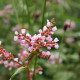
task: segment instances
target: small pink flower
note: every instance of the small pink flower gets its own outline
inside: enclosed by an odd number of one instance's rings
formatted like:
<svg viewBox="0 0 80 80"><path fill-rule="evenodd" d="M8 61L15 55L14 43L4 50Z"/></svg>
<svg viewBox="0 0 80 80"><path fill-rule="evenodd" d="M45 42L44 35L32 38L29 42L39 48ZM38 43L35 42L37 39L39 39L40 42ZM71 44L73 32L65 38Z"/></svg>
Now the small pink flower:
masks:
<svg viewBox="0 0 80 80"><path fill-rule="evenodd" d="M35 44L34 43L34 41L31 41L31 45Z"/></svg>
<svg viewBox="0 0 80 80"><path fill-rule="evenodd" d="M40 35L42 32L41 28L39 31Z"/></svg>
<svg viewBox="0 0 80 80"><path fill-rule="evenodd" d="M55 37L54 42L58 42L59 41L57 37L56 39Z"/></svg>
<svg viewBox="0 0 80 80"><path fill-rule="evenodd" d="M51 48L52 47L48 47L46 48L50 50Z"/></svg>
<svg viewBox="0 0 80 80"><path fill-rule="evenodd" d="M29 47L28 50L31 52L33 49L33 47Z"/></svg>
<svg viewBox="0 0 80 80"><path fill-rule="evenodd" d="M47 50L46 55L50 55L50 52L48 51Z"/></svg>
<svg viewBox="0 0 80 80"><path fill-rule="evenodd" d="M50 24L49 20L47 20L47 27L50 27L51 23Z"/></svg>
<svg viewBox="0 0 80 80"><path fill-rule="evenodd" d="M54 47L57 49L59 48L59 45L57 44L56 43Z"/></svg>
<svg viewBox="0 0 80 80"><path fill-rule="evenodd" d="M56 25L55 27L52 28L53 31L56 31L57 29Z"/></svg>
<svg viewBox="0 0 80 80"><path fill-rule="evenodd" d="M43 28L43 30L44 32L47 28L45 25Z"/></svg>

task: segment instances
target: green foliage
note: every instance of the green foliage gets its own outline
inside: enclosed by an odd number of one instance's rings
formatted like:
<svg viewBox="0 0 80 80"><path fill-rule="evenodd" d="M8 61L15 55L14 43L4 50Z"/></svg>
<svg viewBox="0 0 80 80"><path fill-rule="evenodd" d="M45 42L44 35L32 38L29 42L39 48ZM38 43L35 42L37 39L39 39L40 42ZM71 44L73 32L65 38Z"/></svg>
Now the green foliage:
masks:
<svg viewBox="0 0 80 80"><path fill-rule="evenodd" d="M64 25L64 22L68 19L75 22L75 28L74 30L66 31L65 34L64 39L62 45L62 49L60 54L60 58L64 61L63 62L62 64L53 64L53 65L49 63L45 60L40 59L38 60L38 64L40 64L43 68L43 75L38 75L36 78L36 80L80 80L80 59L79 55L80 47L80 0L63 0L63 2L61 3L62 0L60 0L60 3L57 3L55 2L59 0L47 0L46 7L44 18L44 25L46 24L46 20L49 19L49 20L54 17L56 22L55 24L58 28L58 29L55 33L53 39L57 36L60 39L59 44L61 44L61 40L64 33L63 29ZM13 15L9 14L3 15L5 16L0 16L0 39L3 43L3 47L7 49L7 51L8 51L15 54L16 57L21 47L13 42L14 33L11 29L19 23L21 25L20 29L25 27L27 30L28 33L29 31L32 35L39 32L38 31L42 26L43 4L44 6L43 0L14 0L14 5L12 2L13 0L0 0L0 11L3 10L6 5L10 4L12 5L12 9L14 9L14 13ZM13 74L10 80L14 78L15 76L15 80L18 80L18 77L16 75L20 73L22 71L24 71L24 68L22 67L16 70L14 74L13 73L15 69L12 69L14 70L8 72L3 66L4 65L0 65L0 80L9 80L9 79L12 73ZM71 43L67 43L66 41L66 38L72 38L75 40ZM53 53L58 52L61 50L57 50L51 49L51 54L55 54ZM24 80L25 80L26 75L27 77L26 73L22 75L23 79ZM4 20L7 18L9 21L9 23L5 23ZM40 15L37 18L36 14ZM34 65L31 65L31 69ZM34 60L31 62L34 63ZM28 60L30 59L28 56ZM42 49L46 50L45 48ZM29 55L32 56L32 55L33 54ZM17 10L17 15L16 13ZM16 12L15 10L16 8Z"/></svg>

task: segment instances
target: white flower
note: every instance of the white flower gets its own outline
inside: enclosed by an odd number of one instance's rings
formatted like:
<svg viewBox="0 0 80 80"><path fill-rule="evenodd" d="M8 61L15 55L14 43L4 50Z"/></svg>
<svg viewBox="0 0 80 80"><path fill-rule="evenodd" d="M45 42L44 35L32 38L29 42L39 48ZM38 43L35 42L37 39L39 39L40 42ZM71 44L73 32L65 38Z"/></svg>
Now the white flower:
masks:
<svg viewBox="0 0 80 80"><path fill-rule="evenodd" d="M40 38L41 36L41 34L38 34L37 37Z"/></svg>
<svg viewBox="0 0 80 80"><path fill-rule="evenodd" d="M59 41L57 37L56 39L55 37L54 42L58 42Z"/></svg>
<svg viewBox="0 0 80 80"><path fill-rule="evenodd" d="M14 60L18 62L18 58L14 58Z"/></svg>
<svg viewBox="0 0 80 80"><path fill-rule="evenodd" d="M18 35L18 33L19 32L15 31L15 34Z"/></svg>
<svg viewBox="0 0 80 80"><path fill-rule="evenodd" d="M32 40L34 40L38 39L37 35L34 35L32 38Z"/></svg>
<svg viewBox="0 0 80 80"><path fill-rule="evenodd" d="M57 44L56 43L54 47L57 49L59 48L59 45Z"/></svg>
<svg viewBox="0 0 80 80"><path fill-rule="evenodd" d="M18 40L18 36L14 36L14 41L17 41Z"/></svg>
<svg viewBox="0 0 80 80"><path fill-rule="evenodd" d="M50 52L48 51L45 53L48 55L50 55Z"/></svg>
<svg viewBox="0 0 80 80"><path fill-rule="evenodd" d="M1 40L0 42L0 46L2 44Z"/></svg>
<svg viewBox="0 0 80 80"><path fill-rule="evenodd" d="M51 24L50 23L48 19L47 21L47 25L49 28Z"/></svg>
<svg viewBox="0 0 80 80"><path fill-rule="evenodd" d="M26 36L30 37L32 36L28 33L27 32Z"/></svg>
<svg viewBox="0 0 80 80"><path fill-rule="evenodd" d="M21 31L24 35L26 31L26 29L21 29Z"/></svg>
<svg viewBox="0 0 80 80"><path fill-rule="evenodd" d="M41 71L39 71L40 76L43 72Z"/></svg>
<svg viewBox="0 0 80 80"><path fill-rule="evenodd" d="M43 30L44 32L47 28L45 25L43 28Z"/></svg>
<svg viewBox="0 0 80 80"><path fill-rule="evenodd" d="M55 27L52 28L53 31L56 31L57 29L56 25Z"/></svg>
<svg viewBox="0 0 80 80"><path fill-rule="evenodd" d="M26 41L25 40L21 40L21 44L25 44Z"/></svg>

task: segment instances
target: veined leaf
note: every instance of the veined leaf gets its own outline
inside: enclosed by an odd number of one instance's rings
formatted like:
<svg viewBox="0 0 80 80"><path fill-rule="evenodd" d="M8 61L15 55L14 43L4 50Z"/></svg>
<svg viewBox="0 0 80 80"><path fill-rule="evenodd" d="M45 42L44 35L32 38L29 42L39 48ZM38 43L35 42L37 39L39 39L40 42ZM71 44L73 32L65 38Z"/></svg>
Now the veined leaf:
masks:
<svg viewBox="0 0 80 80"><path fill-rule="evenodd" d="M11 77L9 80L12 80L16 75L25 70L25 68L24 67L20 67L20 69L19 67Z"/></svg>

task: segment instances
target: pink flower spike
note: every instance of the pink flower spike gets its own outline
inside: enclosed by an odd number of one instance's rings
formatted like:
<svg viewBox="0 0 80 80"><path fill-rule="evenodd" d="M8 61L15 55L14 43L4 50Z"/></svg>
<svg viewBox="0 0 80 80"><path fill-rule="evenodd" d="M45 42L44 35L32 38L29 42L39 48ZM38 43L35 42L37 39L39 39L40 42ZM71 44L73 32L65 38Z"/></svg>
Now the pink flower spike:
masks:
<svg viewBox="0 0 80 80"><path fill-rule="evenodd" d="M59 41L57 37L56 39L55 37L54 42L58 42Z"/></svg>
<svg viewBox="0 0 80 80"><path fill-rule="evenodd" d="M52 28L53 31L56 31L57 29L56 25L55 27Z"/></svg>
<svg viewBox="0 0 80 80"><path fill-rule="evenodd" d="M21 29L22 34L25 34L26 30L27 29Z"/></svg>

